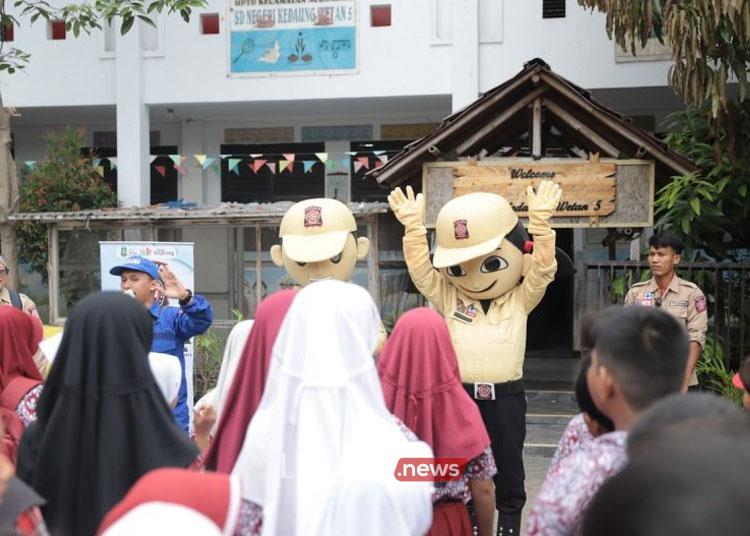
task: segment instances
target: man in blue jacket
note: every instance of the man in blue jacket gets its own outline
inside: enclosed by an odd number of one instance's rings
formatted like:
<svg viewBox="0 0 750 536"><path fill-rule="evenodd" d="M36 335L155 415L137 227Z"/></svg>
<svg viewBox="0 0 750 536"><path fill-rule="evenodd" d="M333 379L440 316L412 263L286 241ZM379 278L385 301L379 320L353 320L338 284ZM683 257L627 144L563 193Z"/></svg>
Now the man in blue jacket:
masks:
<svg viewBox="0 0 750 536"><path fill-rule="evenodd" d="M212 323L213 313L211 306L203 297L186 288L165 263L156 263L144 257L136 256L128 258L123 264L110 269L110 274L121 277L120 289L125 293L129 294L145 305L154 319L154 336L151 351L174 355L179 359L182 369L182 378L177 399L173 412L176 422L187 432L189 428L189 416L187 404L187 381L185 372L184 347L187 340L206 331ZM163 282L164 296L179 300L179 307L162 306L156 298L159 287L159 278Z"/></svg>

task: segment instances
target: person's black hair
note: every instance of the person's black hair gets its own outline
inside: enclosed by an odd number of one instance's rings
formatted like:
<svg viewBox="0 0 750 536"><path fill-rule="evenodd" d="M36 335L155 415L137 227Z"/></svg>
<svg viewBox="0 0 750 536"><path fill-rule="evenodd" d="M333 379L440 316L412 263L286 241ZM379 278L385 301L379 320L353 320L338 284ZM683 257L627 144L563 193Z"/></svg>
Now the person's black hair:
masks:
<svg viewBox="0 0 750 536"><path fill-rule="evenodd" d="M608 368L618 385L627 403L636 411L643 410L659 399L679 391L682 385L687 364L689 343L685 330L673 316L657 308L612 306L604 311L598 319L595 328L595 351L598 364Z"/></svg>
<svg viewBox="0 0 750 536"><path fill-rule="evenodd" d="M750 488L747 477L750 464L749 435L745 434L742 438L718 436L693 430L693 435L677 443L674 438L666 438L643 457L629 462L622 471L605 482L589 504L584 514L581 532L583 536L659 536L670 534L685 536L702 536L706 535L739 536L748 534L747 506L750 502Z"/></svg>
<svg viewBox="0 0 750 536"><path fill-rule="evenodd" d="M614 423L596 407L591 396L588 388L586 376L591 362L591 357L589 352L582 356L580 363L574 389L576 401L581 412L586 414L597 422L608 432L614 430Z"/></svg>
<svg viewBox="0 0 750 536"><path fill-rule="evenodd" d="M669 247L673 249L675 253L681 255L684 250L684 245L682 240L677 236L669 234L657 234L649 237L649 247L660 248Z"/></svg>
<svg viewBox="0 0 750 536"><path fill-rule="evenodd" d="M742 361L739 368L739 376L742 383L745 389L745 391L750 392L750 354L747 354Z"/></svg>
<svg viewBox="0 0 750 536"><path fill-rule="evenodd" d="M705 430L706 421L715 422L717 426L724 426L750 433L750 421L747 415L736 406L724 398L714 394L697 392L684 394L680 393L671 395L657 402L643 414L628 435L628 454L632 458L650 450L651 443L662 438L673 431L679 426L690 428L700 423L700 429ZM728 434L729 430L719 431L724 435Z"/></svg>
<svg viewBox="0 0 750 536"><path fill-rule="evenodd" d="M582 357L584 357L584 352L590 352L594 347L596 330L595 332L596 321L598 317L598 313L589 312L583 316L580 323L579 334L581 353Z"/></svg>

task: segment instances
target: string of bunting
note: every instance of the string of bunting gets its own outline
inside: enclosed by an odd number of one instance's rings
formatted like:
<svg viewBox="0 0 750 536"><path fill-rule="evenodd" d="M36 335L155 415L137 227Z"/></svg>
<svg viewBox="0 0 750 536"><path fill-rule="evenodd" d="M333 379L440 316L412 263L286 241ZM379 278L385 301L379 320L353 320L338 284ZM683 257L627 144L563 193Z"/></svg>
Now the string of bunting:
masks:
<svg viewBox="0 0 750 536"><path fill-rule="evenodd" d="M314 159L298 159L298 153L266 153L209 155L205 154L183 155L179 154L149 155L150 164L162 177L166 177L168 169L174 169L181 175L186 175L188 162L194 160L203 171L213 170L217 175L221 175L221 161L227 161L228 172L240 175L240 167L245 166L255 175L266 169L275 175L301 168L304 174L310 173L316 165L323 165L328 172L344 171L351 165L356 173L363 169L368 170L381 167L386 164L391 156L400 152L400 150L364 150L362 151L349 151L342 153L330 153L324 152L314 153ZM105 163L109 164L109 170L117 170L117 157L98 157L91 160L91 166L102 178L105 174ZM37 160L24 161L25 167L32 171L36 166Z"/></svg>

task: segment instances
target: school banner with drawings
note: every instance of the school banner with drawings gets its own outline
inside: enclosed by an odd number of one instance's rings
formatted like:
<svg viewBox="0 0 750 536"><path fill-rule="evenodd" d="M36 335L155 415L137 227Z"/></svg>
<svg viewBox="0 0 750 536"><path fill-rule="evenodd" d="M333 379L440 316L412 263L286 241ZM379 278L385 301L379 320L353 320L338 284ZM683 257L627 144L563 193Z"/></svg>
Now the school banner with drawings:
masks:
<svg viewBox="0 0 750 536"><path fill-rule="evenodd" d="M243 76L297 73L318 74L355 73L357 68L356 0L230 0L228 9L229 31L229 76Z"/></svg>
<svg viewBox="0 0 750 536"><path fill-rule="evenodd" d="M161 261L168 264L173 273L179 278L186 288L195 289L194 282L194 243L147 242L99 242L100 248L100 260L102 291L120 291L120 277L109 274L110 269L123 263L129 257L139 255L154 261ZM192 430L192 411L194 395L193 391L194 353L192 338L185 346L185 373L187 381L187 402ZM163 305L179 306L178 301L163 298Z"/></svg>

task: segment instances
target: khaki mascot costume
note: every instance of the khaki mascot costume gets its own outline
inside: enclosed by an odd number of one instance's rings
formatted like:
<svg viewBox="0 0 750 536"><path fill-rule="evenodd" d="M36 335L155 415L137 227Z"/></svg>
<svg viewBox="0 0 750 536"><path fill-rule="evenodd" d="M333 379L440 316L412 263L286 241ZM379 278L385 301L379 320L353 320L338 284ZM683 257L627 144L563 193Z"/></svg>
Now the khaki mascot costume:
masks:
<svg viewBox="0 0 750 536"><path fill-rule="evenodd" d="M279 267L283 267L299 286L304 286L317 280L335 279L349 282L357 261L365 258L369 249L369 239L362 237L356 238L357 227L353 214L345 204L334 199L319 198L304 200L293 205L285 214L280 224L279 235L282 241L281 245L274 245L270 251L273 262Z"/></svg>
<svg viewBox="0 0 750 536"><path fill-rule="evenodd" d="M522 379L528 315L542 299L557 270L555 236L549 221L559 202L561 194L559 186L549 181L543 181L536 192L528 187L529 224L527 233L508 202L501 196L489 193L472 193L452 199L438 213L436 224L436 250L431 263L424 219L425 202L422 194L415 196L410 186L405 193L398 187L387 198L396 217L406 227L403 242L404 255L412 279L418 289L445 317L454 343L465 388L478 405L491 438L492 450L498 469L496 478L496 504L499 511L498 533L507 536L519 534L521 514L526 498L524 486L523 447L526 431L525 422L526 402Z"/></svg>

